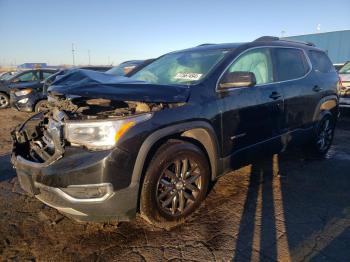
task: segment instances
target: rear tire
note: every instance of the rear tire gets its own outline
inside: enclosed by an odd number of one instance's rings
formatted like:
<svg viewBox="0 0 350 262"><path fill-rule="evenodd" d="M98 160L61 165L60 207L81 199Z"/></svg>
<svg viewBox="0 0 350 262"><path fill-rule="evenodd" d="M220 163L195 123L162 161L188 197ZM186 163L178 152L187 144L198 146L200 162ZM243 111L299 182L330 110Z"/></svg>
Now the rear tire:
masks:
<svg viewBox="0 0 350 262"><path fill-rule="evenodd" d="M169 140L157 150L148 167L145 176L142 187L140 202L140 213L143 218L155 226L168 229L183 223L186 218L197 209L206 196L210 179L210 171L207 158L200 148L190 143L179 140Z"/></svg>
<svg viewBox="0 0 350 262"><path fill-rule="evenodd" d="M325 114L317 124L309 148L308 152L311 156L316 157L324 157L327 153L332 144L333 138L334 138L335 122L336 124L334 117L330 114Z"/></svg>
<svg viewBox="0 0 350 262"><path fill-rule="evenodd" d="M9 107L10 101L9 96L7 94L3 93L0 92L0 109L3 109Z"/></svg>

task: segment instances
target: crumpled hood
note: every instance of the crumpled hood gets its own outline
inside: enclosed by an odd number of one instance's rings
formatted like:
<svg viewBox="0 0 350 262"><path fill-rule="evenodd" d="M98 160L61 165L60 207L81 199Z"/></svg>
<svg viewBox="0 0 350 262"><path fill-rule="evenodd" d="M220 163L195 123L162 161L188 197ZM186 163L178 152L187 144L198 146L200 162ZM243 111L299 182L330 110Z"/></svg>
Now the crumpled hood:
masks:
<svg viewBox="0 0 350 262"><path fill-rule="evenodd" d="M90 70L76 69L58 79L49 87L48 92L54 94L69 96L77 96L91 98L101 98L122 101L158 102L166 102L171 103L186 102L190 94L190 89L188 86L168 85L158 85L152 84L142 81L138 81L132 80L126 77L118 77L108 74Z"/></svg>

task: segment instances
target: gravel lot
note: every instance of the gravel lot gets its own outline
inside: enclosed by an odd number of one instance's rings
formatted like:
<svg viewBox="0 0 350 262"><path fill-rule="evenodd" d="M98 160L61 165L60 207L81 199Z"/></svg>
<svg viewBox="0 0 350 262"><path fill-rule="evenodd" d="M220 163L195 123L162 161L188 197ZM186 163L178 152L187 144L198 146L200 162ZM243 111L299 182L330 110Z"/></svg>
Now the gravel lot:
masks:
<svg viewBox="0 0 350 262"><path fill-rule="evenodd" d="M223 177L216 183L205 202L186 224L170 231L165 231L149 226L141 219L128 223L121 223L117 226L112 224L80 224L70 220L33 198L27 197L19 187L15 174L9 162L9 153L11 146L9 131L29 115L9 109L0 111L0 260L65 261L158 261L168 260L179 261L350 261L350 119L349 115L342 118L338 126L334 143L326 159L306 159L298 150L261 159Z"/></svg>

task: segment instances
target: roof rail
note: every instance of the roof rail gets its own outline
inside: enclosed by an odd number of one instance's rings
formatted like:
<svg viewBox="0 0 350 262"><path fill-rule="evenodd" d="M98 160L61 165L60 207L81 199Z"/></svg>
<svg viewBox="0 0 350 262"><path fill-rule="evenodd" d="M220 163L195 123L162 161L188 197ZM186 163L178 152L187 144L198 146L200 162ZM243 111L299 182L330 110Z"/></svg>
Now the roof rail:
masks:
<svg viewBox="0 0 350 262"><path fill-rule="evenodd" d="M306 45L311 46L315 46L315 44L311 42L302 41L290 39L285 38L281 38L272 36L262 36L253 41L253 42L264 41L279 41L292 42Z"/></svg>
<svg viewBox="0 0 350 262"><path fill-rule="evenodd" d="M277 37L271 36L263 36L261 37L260 37L254 40L253 42L264 41L276 41L281 40Z"/></svg>
<svg viewBox="0 0 350 262"><path fill-rule="evenodd" d="M315 47L315 44L311 42L296 40L290 39L286 39L284 38L279 40L287 42L292 42L306 45Z"/></svg>

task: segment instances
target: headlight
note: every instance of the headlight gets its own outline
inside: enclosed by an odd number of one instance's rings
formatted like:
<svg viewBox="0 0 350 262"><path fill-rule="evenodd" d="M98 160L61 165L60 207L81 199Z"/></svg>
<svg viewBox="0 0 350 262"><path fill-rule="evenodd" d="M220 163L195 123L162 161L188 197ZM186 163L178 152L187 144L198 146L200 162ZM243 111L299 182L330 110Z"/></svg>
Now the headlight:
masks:
<svg viewBox="0 0 350 262"><path fill-rule="evenodd" d="M65 129L65 137L70 143L75 144L83 145L90 149L95 150L103 150L112 148L116 143L127 131L129 129L139 123L147 120L151 118L152 114L144 114L139 116L117 120L102 120L74 122L66 122Z"/></svg>
<svg viewBox="0 0 350 262"><path fill-rule="evenodd" d="M23 89L19 91L16 91L15 94L17 96L21 96L29 94L33 91L31 88L26 88L28 89Z"/></svg>
<svg viewBox="0 0 350 262"><path fill-rule="evenodd" d="M20 100L19 99L18 103L23 104L27 103L28 102L28 98L25 98Z"/></svg>

